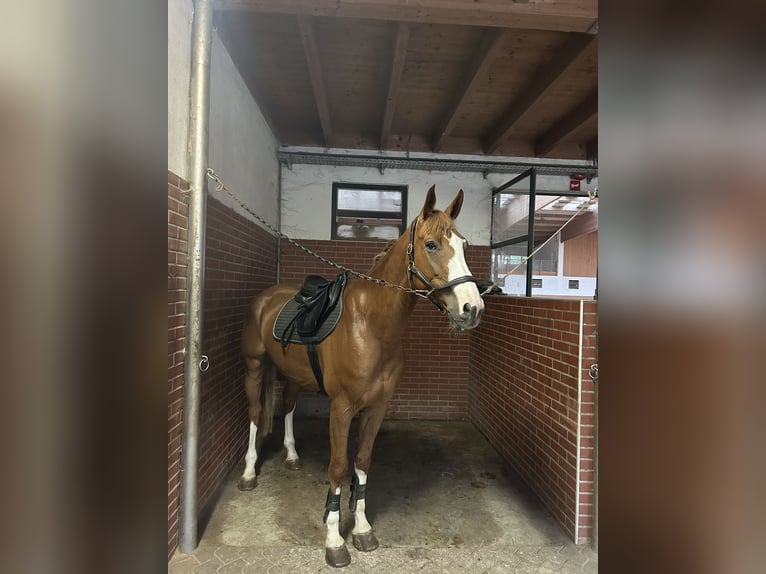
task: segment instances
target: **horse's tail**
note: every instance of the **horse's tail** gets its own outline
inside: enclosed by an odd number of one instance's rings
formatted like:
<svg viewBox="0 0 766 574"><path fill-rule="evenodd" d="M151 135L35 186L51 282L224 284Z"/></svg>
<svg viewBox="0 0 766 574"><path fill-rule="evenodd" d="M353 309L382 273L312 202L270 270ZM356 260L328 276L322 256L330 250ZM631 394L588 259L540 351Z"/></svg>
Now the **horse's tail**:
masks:
<svg viewBox="0 0 766 574"><path fill-rule="evenodd" d="M265 436L272 431L275 402L275 391L276 367L268 356L264 355L264 367L260 391L261 412L258 424L258 430L262 433L261 436Z"/></svg>

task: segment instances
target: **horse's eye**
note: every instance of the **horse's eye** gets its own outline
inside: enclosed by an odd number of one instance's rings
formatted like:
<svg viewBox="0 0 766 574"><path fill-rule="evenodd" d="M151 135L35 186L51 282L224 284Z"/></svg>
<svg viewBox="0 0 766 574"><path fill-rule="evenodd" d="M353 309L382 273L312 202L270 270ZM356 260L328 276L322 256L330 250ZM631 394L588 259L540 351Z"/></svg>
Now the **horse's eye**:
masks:
<svg viewBox="0 0 766 574"><path fill-rule="evenodd" d="M439 244L434 241L427 241L425 245L428 251L435 251L437 250L439 246L437 245Z"/></svg>

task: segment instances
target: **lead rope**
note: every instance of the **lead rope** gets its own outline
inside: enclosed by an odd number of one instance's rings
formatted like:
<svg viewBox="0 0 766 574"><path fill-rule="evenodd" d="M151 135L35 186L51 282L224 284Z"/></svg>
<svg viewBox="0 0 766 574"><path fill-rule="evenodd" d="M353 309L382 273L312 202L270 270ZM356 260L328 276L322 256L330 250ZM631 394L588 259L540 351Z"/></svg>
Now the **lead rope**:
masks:
<svg viewBox="0 0 766 574"><path fill-rule="evenodd" d="M216 192L224 191L243 209L278 237L284 239L303 251L332 267L350 274L354 276L377 284L383 286L394 288L409 293L413 294L425 299L430 299L434 290L413 289L370 276L333 262L310 249L302 245L280 231L276 229L242 202L223 182L218 175L212 168L208 168L206 171L208 177L216 182Z"/></svg>
<svg viewBox="0 0 766 574"><path fill-rule="evenodd" d="M588 200L584 202L568 220L554 233L545 241L535 249L528 255L523 258L516 266L493 283L479 295L482 297L489 293L494 287L500 286L508 276L512 274L520 267L524 264L561 232L563 229L583 211L591 205L594 200L598 198L598 190L597 188L592 192L588 191Z"/></svg>

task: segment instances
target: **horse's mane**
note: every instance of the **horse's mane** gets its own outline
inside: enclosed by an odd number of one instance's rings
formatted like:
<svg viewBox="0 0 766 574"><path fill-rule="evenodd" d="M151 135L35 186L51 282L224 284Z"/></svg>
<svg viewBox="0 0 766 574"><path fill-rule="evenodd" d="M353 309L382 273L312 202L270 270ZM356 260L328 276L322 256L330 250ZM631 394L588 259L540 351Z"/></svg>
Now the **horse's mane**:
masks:
<svg viewBox="0 0 766 574"><path fill-rule="evenodd" d="M394 246L397 243L398 239L392 239L387 243L382 252L378 253L373 260L373 265L377 263L384 257L388 254L388 253Z"/></svg>

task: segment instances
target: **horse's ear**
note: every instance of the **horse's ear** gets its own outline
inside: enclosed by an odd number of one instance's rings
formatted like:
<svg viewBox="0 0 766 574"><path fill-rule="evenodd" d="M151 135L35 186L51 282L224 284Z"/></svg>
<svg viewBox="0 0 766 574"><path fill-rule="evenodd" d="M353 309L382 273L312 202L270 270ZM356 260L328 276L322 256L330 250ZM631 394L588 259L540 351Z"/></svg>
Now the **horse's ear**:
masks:
<svg viewBox="0 0 766 574"><path fill-rule="evenodd" d="M450 216L453 220L457 218L461 210L463 202L464 197L464 193L461 188L458 193L449 206L445 210L446 214Z"/></svg>
<svg viewBox="0 0 766 574"><path fill-rule="evenodd" d="M433 213L436 201L435 189L435 185L432 185L428 190L423 208L421 212L421 218L425 220Z"/></svg>

